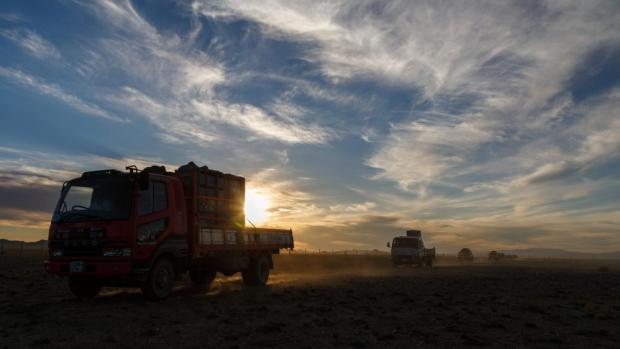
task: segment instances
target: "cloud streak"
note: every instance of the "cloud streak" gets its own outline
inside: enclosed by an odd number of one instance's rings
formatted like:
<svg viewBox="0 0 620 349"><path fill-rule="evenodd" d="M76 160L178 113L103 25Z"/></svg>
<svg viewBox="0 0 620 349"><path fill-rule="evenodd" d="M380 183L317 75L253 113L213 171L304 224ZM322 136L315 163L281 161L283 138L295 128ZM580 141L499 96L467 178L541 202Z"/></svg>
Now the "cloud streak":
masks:
<svg viewBox="0 0 620 349"><path fill-rule="evenodd" d="M225 95L216 93L215 88L226 85L226 81L235 78L228 76L223 65L193 45L202 28L199 23L194 23L189 33L184 36L160 34L128 1L103 1L86 5L112 31L123 35L112 39L102 39L103 55L118 63L117 67L133 78L132 85L124 87L119 93L107 96L107 100L132 109L160 127L163 140L170 142L176 142L194 137L206 143L221 138L222 132L216 130L217 124L231 126L248 134L250 139L275 141L287 143L323 143L334 137L334 133L324 127L306 121L304 114L295 113L299 108L291 104L272 113L260 106L250 104L229 102Z"/></svg>
<svg viewBox="0 0 620 349"><path fill-rule="evenodd" d="M74 95L67 92L57 85L46 82L43 80L16 69L8 68L0 66L0 77L2 77L10 82L32 89L40 93L54 98L77 110L86 114L114 121L120 122L127 121L111 114L97 105L85 101Z"/></svg>
<svg viewBox="0 0 620 349"><path fill-rule="evenodd" d="M412 109L410 120L393 125L390 136L367 163L382 170L381 178L393 179L405 187L412 183L449 175L477 154L480 146L496 144L500 147L521 144L512 140L533 134L542 138L541 127L562 117L571 98L547 108L548 102L565 91L565 85L580 62L594 48L617 39L617 22L614 16L600 16L606 11L617 14L617 8L610 2L603 1L590 3L548 1L533 5L510 1L494 2L480 2L473 4L395 1L387 2L346 2L342 1L291 3L281 1L259 2L220 1L216 2L194 2L193 11L214 18L245 18L261 24L267 35L314 42L305 52L307 59L317 62L326 75L334 79L360 80L366 79L407 86L422 92L422 100L431 103L431 110L422 117ZM436 115L450 115L449 120Z"/></svg>
<svg viewBox="0 0 620 349"><path fill-rule="evenodd" d="M48 41L35 32L24 28L19 28L15 29L6 29L0 31L0 35L18 45L27 53L39 59L45 59L50 58L57 59L61 59L61 54L52 43Z"/></svg>

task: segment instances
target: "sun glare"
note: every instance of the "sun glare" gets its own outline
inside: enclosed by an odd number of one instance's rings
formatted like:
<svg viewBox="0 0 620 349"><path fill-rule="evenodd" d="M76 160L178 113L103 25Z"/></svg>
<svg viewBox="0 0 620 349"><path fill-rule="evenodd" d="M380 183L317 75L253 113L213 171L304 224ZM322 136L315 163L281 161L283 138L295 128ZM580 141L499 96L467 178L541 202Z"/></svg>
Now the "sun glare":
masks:
<svg viewBox="0 0 620 349"><path fill-rule="evenodd" d="M268 210L270 206L270 203L267 197L262 193L254 189L246 190L245 197L245 208L246 220L256 225L262 224L266 222L269 218L269 214Z"/></svg>

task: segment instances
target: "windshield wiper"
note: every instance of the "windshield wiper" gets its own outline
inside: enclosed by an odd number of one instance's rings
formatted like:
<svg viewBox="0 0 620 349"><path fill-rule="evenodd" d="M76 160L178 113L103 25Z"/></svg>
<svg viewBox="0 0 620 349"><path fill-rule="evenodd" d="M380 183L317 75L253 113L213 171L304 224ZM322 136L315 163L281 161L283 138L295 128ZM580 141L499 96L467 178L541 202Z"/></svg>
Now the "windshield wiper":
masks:
<svg viewBox="0 0 620 349"><path fill-rule="evenodd" d="M104 219L105 220L106 218L100 215L72 210L61 215L61 216L58 221L60 222L70 217L79 216L94 218Z"/></svg>

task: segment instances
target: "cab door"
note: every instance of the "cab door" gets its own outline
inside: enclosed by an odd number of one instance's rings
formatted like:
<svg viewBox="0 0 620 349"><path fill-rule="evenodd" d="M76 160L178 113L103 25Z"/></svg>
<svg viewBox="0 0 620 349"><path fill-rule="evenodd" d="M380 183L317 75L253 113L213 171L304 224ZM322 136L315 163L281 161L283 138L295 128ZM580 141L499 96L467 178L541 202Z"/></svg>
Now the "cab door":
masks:
<svg viewBox="0 0 620 349"><path fill-rule="evenodd" d="M416 238L414 238L409 242L410 246L410 248L412 259L417 260L419 260L420 256L420 240Z"/></svg>
<svg viewBox="0 0 620 349"><path fill-rule="evenodd" d="M151 176L148 187L144 189L139 190L136 208L136 233L137 255L148 256L154 249L158 245L170 235L171 231L171 206L168 180L162 176Z"/></svg>

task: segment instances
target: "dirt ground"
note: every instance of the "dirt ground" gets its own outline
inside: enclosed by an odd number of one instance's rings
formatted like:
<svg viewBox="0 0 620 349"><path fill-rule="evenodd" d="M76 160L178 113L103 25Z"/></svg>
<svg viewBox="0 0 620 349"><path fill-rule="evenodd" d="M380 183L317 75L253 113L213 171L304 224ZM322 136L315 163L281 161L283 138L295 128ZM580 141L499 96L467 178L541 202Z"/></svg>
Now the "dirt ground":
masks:
<svg viewBox="0 0 620 349"><path fill-rule="evenodd" d="M0 256L0 348L31 347L209 347L217 348L282 347L310 348L323 347L458 347L469 346L506 347L617 347L620 340L620 263L607 261L519 261L497 264L477 263L467 265L445 262L431 268L392 268L386 256L324 256L282 255L275 258L276 269L271 277L269 286L262 288L244 288L239 277L218 277L209 291L200 291L180 282L173 297L163 302L145 301L138 290L106 289L95 300L79 301L71 297L65 280L45 275L40 258Z"/></svg>

